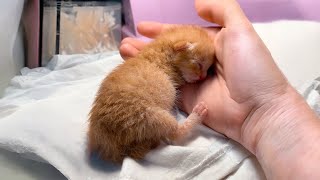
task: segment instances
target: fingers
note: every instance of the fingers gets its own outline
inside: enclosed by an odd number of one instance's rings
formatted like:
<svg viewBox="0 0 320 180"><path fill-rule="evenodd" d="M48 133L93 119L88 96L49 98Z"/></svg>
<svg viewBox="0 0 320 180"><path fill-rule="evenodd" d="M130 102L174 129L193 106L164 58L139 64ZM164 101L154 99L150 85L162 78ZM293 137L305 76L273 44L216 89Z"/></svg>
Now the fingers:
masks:
<svg viewBox="0 0 320 180"><path fill-rule="evenodd" d="M123 59L127 59L133 57L135 57L138 53L141 50L145 47L147 43L137 39L128 37L128 38L123 39L119 48L120 54L121 55Z"/></svg>
<svg viewBox="0 0 320 180"><path fill-rule="evenodd" d="M216 23L224 27L233 26L245 25L250 24L249 20L247 18L237 2L234 0L195 0L195 7L199 15L199 16L208 21L214 23Z"/></svg>
<svg viewBox="0 0 320 180"><path fill-rule="evenodd" d="M141 50L145 47L147 43L136 39L134 38L125 38L124 41L123 39L119 48L120 53L123 59L127 59L136 56L139 52ZM164 24L156 22L142 22L138 24L137 29L140 34L149 38L154 38L158 36L159 34L167 29L179 25L169 24Z"/></svg>
<svg viewBox="0 0 320 180"><path fill-rule="evenodd" d="M155 38L162 32L170 28L178 26L182 26L183 25L169 24L164 24L156 22L141 22L140 24L139 22L137 29L140 34L149 38ZM140 50L141 51L147 44L147 43L137 39L128 37L128 38L123 39L119 48L120 53L123 59L127 59L136 56ZM218 31L219 32L220 28L214 27L208 27L204 29L206 29L210 36L214 38L214 37Z"/></svg>
<svg viewBox="0 0 320 180"><path fill-rule="evenodd" d="M179 25L171 24L164 24L156 22L148 21L144 22L142 22L138 24L137 29L140 34L149 38L153 38L157 37L160 33L169 28L171 28Z"/></svg>
<svg viewBox="0 0 320 180"><path fill-rule="evenodd" d="M145 47L147 43L134 38L125 38L124 41L123 39L119 48L120 53L123 59L127 59L133 57L135 57L139 52L141 50ZM137 29L140 34L149 38L154 38L160 34L163 31L169 28L178 25L164 24L156 22L142 22L138 24Z"/></svg>
<svg viewBox="0 0 320 180"><path fill-rule="evenodd" d="M138 54L139 51L134 47L129 44L124 44L120 46L119 51L121 56L124 60L134 57Z"/></svg>
<svg viewBox="0 0 320 180"><path fill-rule="evenodd" d="M129 44L133 46L139 50L143 49L144 47L147 43L143 41L136 38L127 37L125 38L121 41L121 45L124 44Z"/></svg>

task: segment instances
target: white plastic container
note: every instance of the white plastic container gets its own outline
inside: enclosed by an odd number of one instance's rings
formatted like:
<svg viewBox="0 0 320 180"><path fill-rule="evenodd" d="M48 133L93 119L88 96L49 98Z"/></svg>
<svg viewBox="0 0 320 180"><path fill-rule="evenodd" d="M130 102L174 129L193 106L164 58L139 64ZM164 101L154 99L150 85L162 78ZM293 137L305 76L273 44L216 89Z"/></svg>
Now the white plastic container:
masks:
<svg viewBox="0 0 320 180"><path fill-rule="evenodd" d="M57 3L56 1L48 0L44 3L42 33L42 54L41 56L42 66L46 65L49 60L51 59L54 54L91 54L117 50L121 39L121 4L118 2L93 1L65 2Z"/></svg>

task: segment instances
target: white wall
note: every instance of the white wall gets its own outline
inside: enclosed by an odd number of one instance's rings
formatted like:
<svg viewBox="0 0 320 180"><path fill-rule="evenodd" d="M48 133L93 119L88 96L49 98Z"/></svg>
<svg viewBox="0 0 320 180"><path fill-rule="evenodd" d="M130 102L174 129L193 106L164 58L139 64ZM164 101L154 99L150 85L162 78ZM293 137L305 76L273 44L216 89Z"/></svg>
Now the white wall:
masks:
<svg viewBox="0 0 320 180"><path fill-rule="evenodd" d="M20 68L24 65L23 40L22 33L22 28L19 29L20 21L23 8L24 2L23 0L8 0L4 1L1 1L0 12L0 72L0 97L3 95L4 89L8 84L11 78L18 73Z"/></svg>

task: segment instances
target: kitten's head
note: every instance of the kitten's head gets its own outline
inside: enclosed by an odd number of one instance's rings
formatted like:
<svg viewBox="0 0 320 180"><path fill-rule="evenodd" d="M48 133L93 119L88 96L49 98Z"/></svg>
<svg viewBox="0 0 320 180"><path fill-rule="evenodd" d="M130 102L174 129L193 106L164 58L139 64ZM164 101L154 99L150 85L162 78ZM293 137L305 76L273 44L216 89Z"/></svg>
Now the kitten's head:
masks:
<svg viewBox="0 0 320 180"><path fill-rule="evenodd" d="M208 70L214 61L214 50L213 41L206 32L202 29L195 27L191 27L180 31L176 31L181 34L175 37L177 38L173 40L173 48L175 52L175 56L174 61L177 68L180 72L184 80L189 83L193 83L197 81L205 79L207 75Z"/></svg>

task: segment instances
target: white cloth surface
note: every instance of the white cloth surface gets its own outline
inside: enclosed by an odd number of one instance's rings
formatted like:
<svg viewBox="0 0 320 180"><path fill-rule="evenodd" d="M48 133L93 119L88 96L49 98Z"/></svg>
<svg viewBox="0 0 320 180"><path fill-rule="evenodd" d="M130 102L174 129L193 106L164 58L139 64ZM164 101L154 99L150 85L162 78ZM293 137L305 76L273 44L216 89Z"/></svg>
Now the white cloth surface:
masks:
<svg viewBox="0 0 320 180"><path fill-rule="evenodd" d="M243 161L251 155L239 145L203 126L199 126L194 136L182 146L174 146L162 145L148 154L144 160L137 162L129 158L124 159L122 167L113 165L102 161L97 156L88 157L86 153L86 137L88 113L98 87L105 75L123 61L117 53L111 56L104 54L98 55L86 55L58 56L49 64L48 68L39 68L31 70L26 68L22 70L22 76L15 77L11 83L11 87L7 89L5 97L0 100L0 147L22 154L26 157L36 160L50 163L69 179L172 179L210 178L219 179L227 176L238 169ZM183 121L184 117L182 113L178 113L178 119Z"/></svg>
<svg viewBox="0 0 320 180"><path fill-rule="evenodd" d="M294 87L298 88L304 84L308 81L315 79L319 76L320 60L320 53L319 49L320 45L320 22L298 21L275 21L277 22L265 23L258 23L253 26L270 51L274 59L277 64L289 81Z"/></svg>
<svg viewBox="0 0 320 180"><path fill-rule="evenodd" d="M66 180L66 179L62 174L49 164L31 160L21 157L21 155L17 153L11 152L5 150L0 148L0 169L1 179L4 180Z"/></svg>
<svg viewBox="0 0 320 180"><path fill-rule="evenodd" d="M305 84L298 88L298 90L300 93L304 98L312 109L314 110L316 114L320 117L320 77L319 77L314 80L305 83Z"/></svg>

